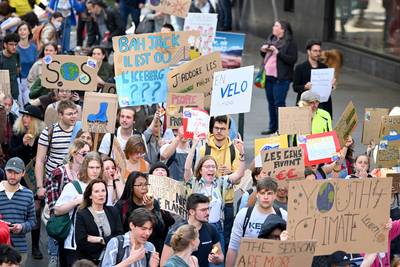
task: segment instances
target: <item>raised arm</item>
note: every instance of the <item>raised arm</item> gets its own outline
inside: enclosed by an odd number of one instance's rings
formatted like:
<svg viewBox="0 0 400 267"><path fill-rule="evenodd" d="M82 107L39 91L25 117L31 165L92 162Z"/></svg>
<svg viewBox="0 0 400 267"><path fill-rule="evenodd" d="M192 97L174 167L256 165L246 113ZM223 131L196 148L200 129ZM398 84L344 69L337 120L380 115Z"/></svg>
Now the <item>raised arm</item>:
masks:
<svg viewBox="0 0 400 267"><path fill-rule="evenodd" d="M240 139L235 139L234 142L235 147L237 148L240 154L239 161L239 167L235 172L228 176L229 180L234 184L235 184L239 183L241 178L244 176L245 168L246 170L245 155L244 142Z"/></svg>
<svg viewBox="0 0 400 267"><path fill-rule="evenodd" d="M198 136L194 136L192 146L188 155L185 162L184 173L184 179L186 183L192 176L193 174L192 168L192 164L197 145L199 141L199 140Z"/></svg>

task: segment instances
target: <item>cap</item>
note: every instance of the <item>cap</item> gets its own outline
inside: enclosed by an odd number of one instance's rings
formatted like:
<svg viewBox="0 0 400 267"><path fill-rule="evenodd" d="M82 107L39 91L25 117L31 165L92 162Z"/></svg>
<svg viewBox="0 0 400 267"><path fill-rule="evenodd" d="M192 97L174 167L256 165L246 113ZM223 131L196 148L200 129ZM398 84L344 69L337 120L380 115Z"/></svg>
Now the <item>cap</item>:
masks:
<svg viewBox="0 0 400 267"><path fill-rule="evenodd" d="M343 251L337 251L335 252L329 256L328 261L330 265L342 266L346 266L350 264L351 263L350 259L350 255L346 253Z"/></svg>
<svg viewBox="0 0 400 267"><path fill-rule="evenodd" d="M25 108L25 110L20 110L20 113L23 114L31 116L40 120L43 120L43 113L40 108L32 105L26 105Z"/></svg>
<svg viewBox="0 0 400 267"><path fill-rule="evenodd" d="M300 100L304 101L309 102L317 101L320 102L320 98L319 94L316 93L310 90L308 90L304 92L301 95L301 96Z"/></svg>
<svg viewBox="0 0 400 267"><path fill-rule="evenodd" d="M17 173L21 173L25 171L25 165L23 161L18 157L14 157L8 160L4 169L7 171L7 170L11 170L17 172Z"/></svg>

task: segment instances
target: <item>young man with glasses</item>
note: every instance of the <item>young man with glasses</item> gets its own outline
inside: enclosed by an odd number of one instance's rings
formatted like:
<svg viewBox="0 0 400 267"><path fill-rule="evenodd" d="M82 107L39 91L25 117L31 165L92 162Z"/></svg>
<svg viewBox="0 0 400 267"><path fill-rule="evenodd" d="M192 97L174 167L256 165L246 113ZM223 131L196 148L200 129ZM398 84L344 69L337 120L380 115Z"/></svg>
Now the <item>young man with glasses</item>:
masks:
<svg viewBox="0 0 400 267"><path fill-rule="evenodd" d="M211 264L219 264L223 262L224 258L221 247L219 236L215 228L208 223L209 211L209 198L202 194L195 193L188 196L187 202L188 220L186 221L177 223L171 227L165 240L164 246L161 259L160 266L163 267L169 258L173 253L173 251L170 244L172 236L179 227L185 224L193 225L199 232L200 244L197 251L192 254L197 257L199 263L199 267L207 267ZM215 247L218 249L213 249Z"/></svg>
<svg viewBox="0 0 400 267"><path fill-rule="evenodd" d="M57 109L59 120L56 124L45 128L42 132L39 138L36 158L35 171L37 191L36 195L38 199L44 199L45 195L45 190L44 186L55 168L63 163L64 158L68 155L68 152L78 115L78 110L76 104L69 100L60 102ZM50 238L48 244L50 259L49 266L55 266L57 263L58 248L54 239Z"/></svg>
<svg viewBox="0 0 400 267"><path fill-rule="evenodd" d="M229 131L231 123L226 116L217 116L210 119L210 133L205 144L199 149L199 159L206 155L211 155L216 161L218 166L217 175L218 177L228 175L238 170L240 159L244 159L244 155L241 155L232 142L229 137ZM226 251L229 240L234 218L233 197L234 199L234 189L232 188L227 190L223 196L225 205L224 208L224 241L225 246L224 251Z"/></svg>

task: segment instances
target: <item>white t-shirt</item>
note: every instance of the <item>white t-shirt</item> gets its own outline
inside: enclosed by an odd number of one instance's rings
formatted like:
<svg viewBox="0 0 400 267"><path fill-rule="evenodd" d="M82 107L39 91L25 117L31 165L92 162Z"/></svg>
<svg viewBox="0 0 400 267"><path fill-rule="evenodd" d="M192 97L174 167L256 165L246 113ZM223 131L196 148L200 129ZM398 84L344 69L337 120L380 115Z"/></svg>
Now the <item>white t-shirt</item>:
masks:
<svg viewBox="0 0 400 267"><path fill-rule="evenodd" d="M66 184L62 191L62 192L55 205L57 207L70 202L72 201L79 195L75 187L71 181L70 183ZM75 230L76 216L75 214L75 217L70 229L68 236L64 242L64 248L67 249L76 250L76 244L75 240L76 239L72 240L72 236ZM84 183L80 181L78 181L83 193L85 191L87 184ZM71 218L74 210L75 209L71 209L69 212L70 219Z"/></svg>
<svg viewBox="0 0 400 267"><path fill-rule="evenodd" d="M245 237L256 238L258 237L262 225L266 219L270 214L275 214L275 211L267 214L259 212L259 211L256 205L252 212L247 226L245 232ZM244 221L248 207L241 209L237 214L235 218L232 230L231 235L229 246L232 250L238 251L240 246L240 241L242 238L243 229ZM279 208L282 215L283 220L287 221L287 212L283 209Z"/></svg>

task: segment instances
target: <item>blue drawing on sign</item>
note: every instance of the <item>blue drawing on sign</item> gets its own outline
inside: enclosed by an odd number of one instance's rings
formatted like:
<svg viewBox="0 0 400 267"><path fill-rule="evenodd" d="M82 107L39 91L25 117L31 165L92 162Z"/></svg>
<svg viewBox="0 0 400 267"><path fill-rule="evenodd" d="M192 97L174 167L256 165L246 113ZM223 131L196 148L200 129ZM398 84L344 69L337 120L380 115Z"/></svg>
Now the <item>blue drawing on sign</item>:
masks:
<svg viewBox="0 0 400 267"><path fill-rule="evenodd" d="M106 102L101 102L100 105L99 112L96 114L89 114L86 121L95 123L93 122L107 123L108 120L107 115L107 111L108 103Z"/></svg>
<svg viewBox="0 0 400 267"><path fill-rule="evenodd" d="M325 213L329 211L333 207L334 201L335 190L333 185L330 183L326 183L322 184L319 190L317 198L317 206L318 210L322 213Z"/></svg>
<svg viewBox="0 0 400 267"><path fill-rule="evenodd" d="M231 83L226 86L226 88L221 88L221 98L228 97L233 97L231 96L237 95L243 93L247 90L248 85L247 81L243 81L238 88L238 82L234 83Z"/></svg>

